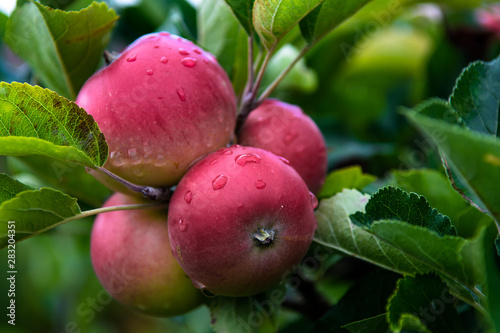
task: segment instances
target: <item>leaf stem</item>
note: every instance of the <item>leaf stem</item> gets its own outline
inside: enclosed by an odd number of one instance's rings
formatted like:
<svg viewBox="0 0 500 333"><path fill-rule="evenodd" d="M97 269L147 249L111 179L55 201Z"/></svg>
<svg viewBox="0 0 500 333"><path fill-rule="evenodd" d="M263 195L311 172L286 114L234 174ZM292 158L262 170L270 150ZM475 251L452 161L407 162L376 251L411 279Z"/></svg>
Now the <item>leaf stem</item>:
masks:
<svg viewBox="0 0 500 333"><path fill-rule="evenodd" d="M296 64L310 49L312 44L307 44L309 45L304 46L300 52L294 60L289 64L285 70L281 72L279 76L272 82L260 96L257 101L257 105L261 104L264 100L268 98L270 95L286 76Z"/></svg>
<svg viewBox="0 0 500 333"><path fill-rule="evenodd" d="M167 188L152 187L150 186L143 186L134 184L120 177L106 169L102 167L99 167L96 169L102 172L129 189L135 192L142 193L144 197L152 200L163 201L169 201L173 193L174 192Z"/></svg>
<svg viewBox="0 0 500 333"><path fill-rule="evenodd" d="M96 215L102 213L123 210L130 210L143 209L157 207L167 206L167 204L163 202L154 202L152 203L140 204L126 205L103 207L95 209L85 211L78 214L62 220L45 228L41 229L27 237L21 239L15 242L27 239L67 223L73 221Z"/></svg>

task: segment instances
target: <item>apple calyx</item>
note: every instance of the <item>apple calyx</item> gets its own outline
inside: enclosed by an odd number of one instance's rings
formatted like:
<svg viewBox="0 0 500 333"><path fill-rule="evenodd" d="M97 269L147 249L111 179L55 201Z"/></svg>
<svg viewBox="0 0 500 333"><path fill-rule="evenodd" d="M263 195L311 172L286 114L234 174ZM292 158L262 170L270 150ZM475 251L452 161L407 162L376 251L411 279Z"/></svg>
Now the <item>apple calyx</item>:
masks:
<svg viewBox="0 0 500 333"><path fill-rule="evenodd" d="M271 246L274 240L274 237L276 233L274 230L270 229L260 228L257 232L253 234L253 238L254 238L256 243L258 247L267 246Z"/></svg>

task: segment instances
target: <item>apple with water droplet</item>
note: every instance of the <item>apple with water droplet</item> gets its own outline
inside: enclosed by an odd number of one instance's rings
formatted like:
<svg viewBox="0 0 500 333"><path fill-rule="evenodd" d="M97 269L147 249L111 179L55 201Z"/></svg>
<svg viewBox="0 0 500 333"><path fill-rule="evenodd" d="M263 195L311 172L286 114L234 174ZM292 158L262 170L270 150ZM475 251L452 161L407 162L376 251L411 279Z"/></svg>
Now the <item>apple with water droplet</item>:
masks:
<svg viewBox="0 0 500 333"><path fill-rule="evenodd" d="M267 99L251 112L243 125L238 138L240 144L264 149L286 158L302 177L312 192L317 194L323 185L327 174L327 148L324 137L315 122L296 105L289 104L276 99Z"/></svg>
<svg viewBox="0 0 500 333"><path fill-rule="evenodd" d="M109 146L109 157L104 167L115 174L137 185L161 187L175 185L193 161L228 144L232 140L236 115L236 98L229 78L213 56L189 41L177 36L164 32L144 35L130 45L111 63L96 73L84 84L77 97L76 103L94 117L104 135ZM94 171L93 174L115 190L122 190L107 177Z"/></svg>
<svg viewBox="0 0 500 333"><path fill-rule="evenodd" d="M232 146L210 154L193 165L178 184L169 204L168 226L172 252L195 286L210 293L227 296L248 296L264 291L283 281L304 256L310 245L317 224L314 212L318 202L299 174L282 158L262 149L252 147Z"/></svg>
<svg viewBox="0 0 500 333"><path fill-rule="evenodd" d="M202 304L204 298L198 289L194 288L189 278L184 272L172 255L169 241L167 219L167 208L158 208L114 211L98 214L92 229L90 251L93 268L100 282L107 292L120 303L134 310L157 316L175 316L191 310ZM120 193L116 193L109 198L104 207L145 203L144 199L128 196Z"/></svg>

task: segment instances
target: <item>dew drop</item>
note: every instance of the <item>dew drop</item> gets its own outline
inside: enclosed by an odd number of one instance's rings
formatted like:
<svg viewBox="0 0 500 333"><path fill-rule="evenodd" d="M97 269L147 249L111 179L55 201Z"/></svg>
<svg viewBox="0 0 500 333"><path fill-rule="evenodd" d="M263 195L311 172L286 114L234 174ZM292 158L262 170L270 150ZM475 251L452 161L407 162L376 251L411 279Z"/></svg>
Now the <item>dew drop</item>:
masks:
<svg viewBox="0 0 500 333"><path fill-rule="evenodd" d="M193 51L198 54L202 54L202 51L201 50L197 48L193 48Z"/></svg>
<svg viewBox="0 0 500 333"><path fill-rule="evenodd" d="M166 165L167 163L166 159L165 158L162 154L158 154L154 162L154 165L157 167L161 167Z"/></svg>
<svg viewBox="0 0 500 333"><path fill-rule="evenodd" d="M189 51L186 50L182 48L179 48L178 50L179 54L184 55L188 55L190 54Z"/></svg>
<svg viewBox="0 0 500 333"><path fill-rule="evenodd" d="M218 161L219 160L216 159L212 160L209 164L209 165L213 165L217 163Z"/></svg>
<svg viewBox="0 0 500 333"><path fill-rule="evenodd" d="M180 218L182 219L179 219L178 224L179 222L179 228L181 232L182 230L182 232L186 230L187 229L187 225L184 219Z"/></svg>
<svg viewBox="0 0 500 333"><path fill-rule="evenodd" d="M316 209L318 206L318 201L315 195L311 192L309 192L311 202L313 209Z"/></svg>
<svg viewBox="0 0 500 333"><path fill-rule="evenodd" d="M154 48L158 48L161 46L158 44L156 44L152 47Z"/></svg>
<svg viewBox="0 0 500 333"><path fill-rule="evenodd" d="M153 75L154 73L155 72L151 69L147 69L149 70L146 70L146 73L149 75Z"/></svg>
<svg viewBox="0 0 500 333"><path fill-rule="evenodd" d="M129 62L135 62L137 58L136 59L136 55L132 55L126 59L128 63Z"/></svg>
<svg viewBox="0 0 500 333"><path fill-rule="evenodd" d="M209 60L205 58L203 60L204 63L208 64L209 62Z"/></svg>
<svg viewBox="0 0 500 333"><path fill-rule="evenodd" d="M138 150L134 148L130 148L128 151L128 156L132 164L139 164L141 161L140 157L137 151Z"/></svg>
<svg viewBox="0 0 500 333"><path fill-rule="evenodd" d="M226 148L221 148L217 151L221 154L219 155L232 155L233 153L232 151Z"/></svg>
<svg viewBox="0 0 500 333"><path fill-rule="evenodd" d="M151 145L150 142L146 141L144 141L142 145L143 147L144 153L147 154L151 154L153 150Z"/></svg>
<svg viewBox="0 0 500 333"><path fill-rule="evenodd" d="M197 60L195 58L187 57L182 59L181 62L185 67L192 68L196 66Z"/></svg>
<svg viewBox="0 0 500 333"><path fill-rule="evenodd" d="M212 182L212 186L214 190L219 190L223 188L224 188L227 183L228 179L229 178L223 175L218 175L217 178L216 176Z"/></svg>
<svg viewBox="0 0 500 333"><path fill-rule="evenodd" d="M177 94L181 101L185 101L186 99L185 93L183 88L180 88L176 89Z"/></svg>
<svg viewBox="0 0 500 333"><path fill-rule="evenodd" d="M187 204L190 204L192 200L192 193L191 191L187 191L184 197L184 201L185 200Z"/></svg>
<svg viewBox="0 0 500 333"><path fill-rule="evenodd" d="M122 166L124 164L124 160L122 155L121 153L117 151L113 151L110 155L110 161L113 166L118 167Z"/></svg>
<svg viewBox="0 0 500 333"><path fill-rule="evenodd" d="M236 156L235 160L236 164L241 165L239 166L244 166L248 163L254 163L259 164L262 159L259 155L252 153L245 153L247 154L243 154Z"/></svg>
<svg viewBox="0 0 500 333"><path fill-rule="evenodd" d="M261 179L259 179L255 181L255 187L258 189L264 189L266 187L266 183Z"/></svg>
<svg viewBox="0 0 500 333"><path fill-rule="evenodd" d="M168 62L168 58L166 57L161 57L160 62L164 64L166 64Z"/></svg>
<svg viewBox="0 0 500 333"><path fill-rule="evenodd" d="M279 159L283 162L288 165L290 165L290 161L287 159L283 157L279 156Z"/></svg>
<svg viewBox="0 0 500 333"><path fill-rule="evenodd" d="M169 36L172 35L168 32L163 31L158 33L160 34L159 35L165 36Z"/></svg>

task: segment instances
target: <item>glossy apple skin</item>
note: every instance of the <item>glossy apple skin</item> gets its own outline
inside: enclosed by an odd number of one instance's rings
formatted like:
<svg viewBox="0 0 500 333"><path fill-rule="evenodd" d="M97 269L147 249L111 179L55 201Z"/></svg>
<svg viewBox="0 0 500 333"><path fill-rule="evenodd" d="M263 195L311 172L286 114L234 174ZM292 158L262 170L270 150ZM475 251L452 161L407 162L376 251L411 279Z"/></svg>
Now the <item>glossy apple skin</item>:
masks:
<svg viewBox="0 0 500 333"><path fill-rule="evenodd" d="M238 139L241 145L257 147L270 151L289 160L291 165L297 170L313 193L318 194L325 181L327 170L327 148L325 140L321 132L313 120L303 112L301 108L275 99L267 99L250 113L242 128Z"/></svg>
<svg viewBox="0 0 500 333"><path fill-rule="evenodd" d="M267 151L251 147L233 146L229 148L223 148L205 157L190 168L178 185L170 202L168 219L170 242L173 253L196 287L217 295L232 296L248 296L267 290L287 277L304 256L311 243L317 224L314 211L317 202L298 173L283 159ZM261 245L253 235L262 229L275 232L273 241L268 245Z"/></svg>
<svg viewBox="0 0 500 333"><path fill-rule="evenodd" d="M157 209L125 210L102 213L97 216L92 229L90 251L93 268L101 284L112 297L125 306L137 311L151 315L168 317L182 314L195 308L202 303L203 297L199 290L193 287L190 279L184 272L172 255L168 237L167 212L165 208ZM144 203L140 199L116 193L109 198L103 207Z"/></svg>
<svg viewBox="0 0 500 333"><path fill-rule="evenodd" d="M77 96L76 103L94 117L109 144L109 157L104 167L119 176L138 185L157 186L171 186L176 184L194 160L227 145L233 136L236 113L236 98L230 81L225 72L212 55L198 47L191 42L165 32L144 35L130 45L110 64L94 74L84 85ZM106 176L97 174L97 178L101 180ZM121 188L113 187L116 191Z"/></svg>

